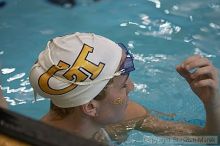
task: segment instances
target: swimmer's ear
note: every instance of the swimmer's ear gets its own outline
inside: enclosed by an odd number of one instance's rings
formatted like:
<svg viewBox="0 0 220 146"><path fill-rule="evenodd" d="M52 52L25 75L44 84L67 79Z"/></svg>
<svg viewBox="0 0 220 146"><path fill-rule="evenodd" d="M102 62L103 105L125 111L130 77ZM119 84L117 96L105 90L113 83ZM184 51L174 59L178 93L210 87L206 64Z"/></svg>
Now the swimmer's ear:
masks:
<svg viewBox="0 0 220 146"><path fill-rule="evenodd" d="M90 102L83 105L81 105L81 109L83 113L87 115L92 117L96 117L97 115L98 102L95 100L94 100L90 101Z"/></svg>

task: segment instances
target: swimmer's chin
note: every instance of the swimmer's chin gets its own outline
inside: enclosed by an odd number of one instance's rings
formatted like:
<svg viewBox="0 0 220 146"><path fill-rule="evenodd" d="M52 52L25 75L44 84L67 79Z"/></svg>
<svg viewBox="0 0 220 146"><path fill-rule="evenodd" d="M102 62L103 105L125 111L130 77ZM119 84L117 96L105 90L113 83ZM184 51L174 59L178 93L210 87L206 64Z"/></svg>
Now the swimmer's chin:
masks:
<svg viewBox="0 0 220 146"><path fill-rule="evenodd" d="M126 102L125 100L122 106L124 106L124 111L125 113L128 107L129 101L130 100L126 100Z"/></svg>
<svg viewBox="0 0 220 146"><path fill-rule="evenodd" d="M129 100L126 101L125 110L129 107L128 106Z"/></svg>

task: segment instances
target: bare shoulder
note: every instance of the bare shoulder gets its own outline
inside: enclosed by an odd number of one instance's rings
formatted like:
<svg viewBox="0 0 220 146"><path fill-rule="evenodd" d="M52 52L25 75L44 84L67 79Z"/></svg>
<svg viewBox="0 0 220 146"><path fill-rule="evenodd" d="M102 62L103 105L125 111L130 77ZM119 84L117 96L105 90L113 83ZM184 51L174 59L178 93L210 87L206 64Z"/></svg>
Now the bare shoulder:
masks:
<svg viewBox="0 0 220 146"><path fill-rule="evenodd" d="M61 120L61 118L56 114L52 111L50 110L48 113L41 118L41 121L47 123L52 123L56 121Z"/></svg>
<svg viewBox="0 0 220 146"><path fill-rule="evenodd" d="M124 121L127 120L133 119L139 117L145 116L149 114L149 111L146 109L141 105L133 101L129 101L126 111L125 115L123 119Z"/></svg>
<svg viewBox="0 0 220 146"><path fill-rule="evenodd" d="M7 108L7 106L8 108L7 103L3 96L1 88L0 89L0 107Z"/></svg>

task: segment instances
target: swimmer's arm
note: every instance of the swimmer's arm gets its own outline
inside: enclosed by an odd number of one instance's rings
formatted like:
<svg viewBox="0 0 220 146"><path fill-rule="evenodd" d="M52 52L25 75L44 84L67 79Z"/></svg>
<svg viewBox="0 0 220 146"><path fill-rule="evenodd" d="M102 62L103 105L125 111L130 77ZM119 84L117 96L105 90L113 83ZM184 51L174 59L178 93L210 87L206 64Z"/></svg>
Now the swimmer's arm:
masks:
<svg viewBox="0 0 220 146"><path fill-rule="evenodd" d="M206 124L205 128L207 132L206 133L218 135L220 134L220 102L219 81L219 72L217 68L206 58L199 55L195 55L188 58L179 65L176 68L177 72L183 77L184 77L190 86L192 90L200 99L203 103L206 111ZM192 72L191 71L191 70L196 70Z"/></svg>
<svg viewBox="0 0 220 146"><path fill-rule="evenodd" d="M160 135L187 135L200 134L204 133L205 129L201 127L189 124L177 122L168 121L162 120L150 114L150 113L147 109L140 105L134 102L130 101L127 108L123 124L124 124L129 121L134 123L129 125L134 126L129 128L133 128L137 130L149 132Z"/></svg>
<svg viewBox="0 0 220 146"><path fill-rule="evenodd" d="M151 115L148 115L139 129L139 130L148 131L156 134L165 135L187 135L216 134L220 133L220 106L220 101L219 86L218 71L208 59L200 56L196 55L188 58L181 64L177 66L178 73L185 78L196 95L200 98L204 105L206 112L206 125L204 128L192 125L185 123L166 121L161 120ZM189 71L196 68L195 72L191 72Z"/></svg>
<svg viewBox="0 0 220 146"><path fill-rule="evenodd" d="M205 128L204 128L197 126L185 123L168 121L164 120L162 120L154 116L150 115L149 115L145 117L145 118L142 122L141 126L137 126L135 129L137 130L149 132L158 135L170 136L193 135L200 135L205 133Z"/></svg>
<svg viewBox="0 0 220 146"><path fill-rule="evenodd" d="M132 101L129 101L128 104L127 109L126 107L125 115L120 123L117 123L105 126L105 129L109 135L111 139L120 143L121 142L125 141L128 136L127 133L131 130L135 129L136 126L141 123L142 123L141 120L142 119L144 118L142 117L148 114L147 110L145 110L145 108L138 104Z"/></svg>
<svg viewBox="0 0 220 146"><path fill-rule="evenodd" d="M125 141L128 135L126 134L130 131L134 129L136 130L153 133L157 135L161 135L172 136L177 135L175 136L182 135L196 135L203 133L203 128L196 126L187 124L168 121L160 120L160 119L156 117L151 115L149 111L142 106L134 102L130 101L127 108L126 113L122 122L116 124L106 125L105 129L111 138L111 139L120 143L121 142Z"/></svg>

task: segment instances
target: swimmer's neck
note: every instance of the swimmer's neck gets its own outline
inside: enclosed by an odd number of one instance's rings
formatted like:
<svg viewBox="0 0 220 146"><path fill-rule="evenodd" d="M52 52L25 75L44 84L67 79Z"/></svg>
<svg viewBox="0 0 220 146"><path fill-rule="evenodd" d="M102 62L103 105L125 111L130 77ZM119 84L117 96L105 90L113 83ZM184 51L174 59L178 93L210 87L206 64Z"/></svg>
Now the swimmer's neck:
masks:
<svg viewBox="0 0 220 146"><path fill-rule="evenodd" d="M71 133L76 134L85 138L90 139L93 137L94 133L95 133L103 127L103 126L99 124L94 122L95 121L91 119L86 116L76 112L67 116L63 118L61 118L55 113L51 110L40 120L50 125L63 130Z"/></svg>

